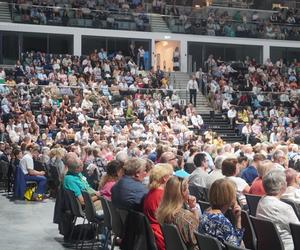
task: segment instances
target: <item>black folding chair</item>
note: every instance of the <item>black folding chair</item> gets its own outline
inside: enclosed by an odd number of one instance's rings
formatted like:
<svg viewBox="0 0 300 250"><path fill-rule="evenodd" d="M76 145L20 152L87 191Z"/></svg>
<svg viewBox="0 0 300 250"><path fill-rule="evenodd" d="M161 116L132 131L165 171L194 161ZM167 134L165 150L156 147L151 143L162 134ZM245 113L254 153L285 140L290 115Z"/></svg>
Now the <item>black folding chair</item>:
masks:
<svg viewBox="0 0 300 250"><path fill-rule="evenodd" d="M100 227L100 225L103 225L104 220L104 216L98 215L96 212L96 210L93 202L89 193L83 191L82 194L84 201L85 207L84 212L89 225L91 225L95 226L96 232L95 231L96 234L93 240L92 246L92 250L97 237L99 241ZM86 234L87 230L85 230L84 236L82 241L81 250L83 247L84 239L86 239Z"/></svg>
<svg viewBox="0 0 300 250"><path fill-rule="evenodd" d="M284 250L284 246L277 229L275 225L272 221L268 220L260 219L256 217L252 216L250 216L251 221L256 235L257 241L257 250L268 250L266 249L275 250Z"/></svg>
<svg viewBox="0 0 300 250"><path fill-rule="evenodd" d="M109 207L107 200L103 197L100 197L100 199L104 215L104 219L103 224L107 231L106 232L104 246L103 248L106 249L108 248L108 244L110 240L112 233L112 218Z"/></svg>
<svg viewBox="0 0 300 250"><path fill-rule="evenodd" d="M224 244L226 248L226 250L248 250L245 248L234 246L226 242L224 242Z"/></svg>
<svg viewBox="0 0 300 250"><path fill-rule="evenodd" d="M202 213L204 213L204 211L210 207L210 203L208 202L199 200L198 203L200 207Z"/></svg>
<svg viewBox="0 0 300 250"><path fill-rule="evenodd" d="M250 248L248 249L256 250L257 245L257 241L253 227L249 216L247 211L242 210L241 213L241 222L242 228L246 229L245 230L243 238L243 240L245 247Z"/></svg>
<svg viewBox="0 0 300 250"><path fill-rule="evenodd" d="M222 244L215 238L211 236L198 233L199 232L194 232L197 242L199 249L208 250L222 250Z"/></svg>
<svg viewBox="0 0 300 250"><path fill-rule="evenodd" d="M194 185L189 185L189 191L191 195L195 196L197 201L204 201L208 202L208 190L207 188Z"/></svg>
<svg viewBox="0 0 300 250"><path fill-rule="evenodd" d="M165 242L166 250L187 250L187 247L181 237L177 227L175 225L171 224L162 224L161 227Z"/></svg>
<svg viewBox="0 0 300 250"><path fill-rule="evenodd" d="M250 214L250 215L255 216L256 216L256 212L258 203L261 198L261 196L253 195L249 194L245 194L246 200L249 208Z"/></svg>
<svg viewBox="0 0 300 250"><path fill-rule="evenodd" d="M294 250L300 250L300 236L299 238L300 232L300 224L298 224L290 223L289 225L290 227L293 240L294 246Z"/></svg>
<svg viewBox="0 0 300 250"><path fill-rule="evenodd" d="M72 238L73 234L77 219L79 218L83 218L83 224L84 224L86 219L85 214L82 209L82 207L78 199L76 198L74 193L70 190L65 190L65 192L67 195L70 203L71 211L74 217L73 223L72 226L72 230L70 236L70 241ZM76 249L78 248L78 244L82 236L82 226L79 231L79 234L76 243Z"/></svg>
<svg viewBox="0 0 300 250"><path fill-rule="evenodd" d="M112 202L107 200L108 206L110 212L111 218L111 222L113 237L112 245L111 246L111 250L113 250L116 244L119 244L118 239L122 239L124 235L124 225L122 221L122 219L119 212L117 210L113 205Z"/></svg>

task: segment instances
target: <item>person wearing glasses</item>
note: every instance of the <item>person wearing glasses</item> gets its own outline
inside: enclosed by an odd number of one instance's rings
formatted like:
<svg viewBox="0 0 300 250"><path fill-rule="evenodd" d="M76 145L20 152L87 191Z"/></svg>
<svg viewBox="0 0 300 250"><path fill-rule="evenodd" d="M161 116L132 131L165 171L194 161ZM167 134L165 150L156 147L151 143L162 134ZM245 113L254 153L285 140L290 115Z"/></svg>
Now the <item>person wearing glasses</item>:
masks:
<svg viewBox="0 0 300 250"><path fill-rule="evenodd" d="M122 178L112 187L111 191L112 197L112 201L113 205L117 208L126 209L131 209L139 211L142 211L142 201L144 197L148 192L148 190L144 184L142 183L147 174L146 167L147 162L143 159L139 158L130 158L125 164L123 168L124 170L124 174Z"/></svg>
<svg viewBox="0 0 300 250"><path fill-rule="evenodd" d="M169 223L176 225L184 242L189 250L198 250L197 242L194 235L194 231L198 228L199 224L199 214L198 209L196 205L196 198L189 195L188 182L186 178L180 178L176 176L172 176L166 184L163 197L161 202L157 210L156 215L157 220L160 224Z"/></svg>
<svg viewBox="0 0 300 250"><path fill-rule="evenodd" d="M160 158L160 163L167 163L172 165L173 169L175 172L176 176L181 176L183 178L189 177L189 173L186 172L182 167L183 166L179 166L178 161L177 155L176 155L172 152L168 151L163 153Z"/></svg>

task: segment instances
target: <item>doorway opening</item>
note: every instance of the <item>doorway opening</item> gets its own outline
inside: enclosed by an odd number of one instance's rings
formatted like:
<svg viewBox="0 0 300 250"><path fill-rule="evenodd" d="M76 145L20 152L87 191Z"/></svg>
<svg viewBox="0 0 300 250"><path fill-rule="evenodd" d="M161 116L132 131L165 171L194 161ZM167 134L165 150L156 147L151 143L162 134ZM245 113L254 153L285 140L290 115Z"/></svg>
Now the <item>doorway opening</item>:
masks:
<svg viewBox="0 0 300 250"><path fill-rule="evenodd" d="M180 71L180 41L162 40L158 41L155 41L155 70L159 66L161 70L170 72L173 71Z"/></svg>

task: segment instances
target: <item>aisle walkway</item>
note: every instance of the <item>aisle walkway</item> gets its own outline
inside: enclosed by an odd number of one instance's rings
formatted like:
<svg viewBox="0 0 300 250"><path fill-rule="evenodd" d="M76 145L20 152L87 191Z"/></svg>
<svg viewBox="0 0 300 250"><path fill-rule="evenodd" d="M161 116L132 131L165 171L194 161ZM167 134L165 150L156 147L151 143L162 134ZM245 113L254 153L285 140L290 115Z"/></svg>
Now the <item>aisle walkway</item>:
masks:
<svg viewBox="0 0 300 250"><path fill-rule="evenodd" d="M52 223L54 204L55 204L53 200L48 200L44 202L11 201L2 194L0 194L0 250L25 250L29 249L34 250L58 250L65 249L61 244L62 236L58 234L57 225Z"/></svg>

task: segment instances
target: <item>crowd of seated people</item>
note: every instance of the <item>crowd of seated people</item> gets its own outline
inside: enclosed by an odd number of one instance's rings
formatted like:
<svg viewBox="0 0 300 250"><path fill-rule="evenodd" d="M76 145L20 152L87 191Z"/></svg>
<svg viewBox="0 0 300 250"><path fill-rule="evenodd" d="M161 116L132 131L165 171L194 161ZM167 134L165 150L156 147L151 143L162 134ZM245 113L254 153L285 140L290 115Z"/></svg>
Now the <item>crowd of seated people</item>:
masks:
<svg viewBox="0 0 300 250"><path fill-rule="evenodd" d="M145 11L142 2L138 0L132 1L98 1L94 0L84 1L57 1L53 2L49 1L25 1L15 1L12 10L13 12L14 21L29 23L46 25L46 24L70 26L91 26L101 28L124 29L128 29L145 31L148 27L149 19L145 13ZM120 26L118 21L132 23L136 25ZM16 15L19 19L14 18ZM77 21L82 19L82 22Z"/></svg>
<svg viewBox="0 0 300 250"><path fill-rule="evenodd" d="M209 73L203 79L208 89L208 96L214 106L223 112L230 120L232 125L236 127L237 131L244 136L246 143L267 142L273 143L286 140L293 140L298 137L300 132L299 123L299 63L296 59L290 63L286 63L281 59L273 63L269 59L263 64L258 64L255 60L245 59L242 71L230 70L228 65L220 60L215 60L211 54L206 63Z"/></svg>
<svg viewBox="0 0 300 250"><path fill-rule="evenodd" d="M162 79L168 76L159 69L147 71L137 66L132 58L127 58L120 52L109 58L104 50L92 52L90 56L80 57L66 55L60 56L31 52L23 54L21 60L16 63L13 74L5 74L0 71L3 80L1 85L0 160L8 164L7 174L11 183L16 168L20 167L26 179L37 181L37 188L33 199L40 200L47 198L45 192L57 197L60 187L73 192L80 204L84 205L83 191L88 192L97 211L101 212L100 197L111 200L113 207L143 212L148 219L153 232L158 249L165 249L164 237L158 224L171 223L177 227L184 243L191 249L198 249L194 231L211 235L223 243L228 242L237 246L241 246L245 228L241 226L241 209L247 210L248 206L246 198L246 194L265 195L258 204L257 217L272 220L279 229L279 234L286 249L293 249L292 237L288 224L291 222L300 224L292 207L279 199L283 197L299 203L299 172L300 148L294 141L294 137L281 137L271 142L262 140L256 141L253 145L236 143L231 144L214 140L208 135L212 132L204 128L193 129L192 116L198 115L193 106L182 107L178 94L167 88L158 90ZM228 67L220 75L221 66L213 63L214 59L210 57L208 71L208 85L212 90L212 84L223 88L225 97L230 93L233 101L238 92L226 92L231 84L227 78L233 79L239 72L228 73ZM261 68L252 61L247 68L251 85L256 79L257 84L252 86L265 85L259 78L264 74L272 73L275 67ZM196 198L188 192L191 186L199 188L209 189L209 201L211 208L202 212ZM274 76L273 90L280 91L275 80L280 78ZM232 124L238 127L236 119L232 119ZM1 177L3 177L3 164L1 164ZM260 125L254 122L254 129ZM232 216L227 218L229 211ZM240 104L243 98L239 98Z"/></svg>
<svg viewBox="0 0 300 250"><path fill-rule="evenodd" d="M283 9L272 14L265 13L254 11L248 11L238 10L230 12L227 10L215 8L209 10L205 12L198 12L191 9L179 8L173 6L166 10L167 14L166 20L169 25L170 30L174 32L185 33L190 33L202 35L236 37L259 38L289 40L299 40L300 38L298 25L299 21L299 16L296 10L287 10Z"/></svg>

